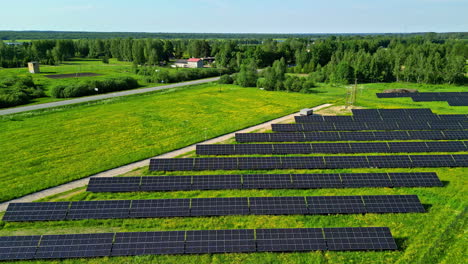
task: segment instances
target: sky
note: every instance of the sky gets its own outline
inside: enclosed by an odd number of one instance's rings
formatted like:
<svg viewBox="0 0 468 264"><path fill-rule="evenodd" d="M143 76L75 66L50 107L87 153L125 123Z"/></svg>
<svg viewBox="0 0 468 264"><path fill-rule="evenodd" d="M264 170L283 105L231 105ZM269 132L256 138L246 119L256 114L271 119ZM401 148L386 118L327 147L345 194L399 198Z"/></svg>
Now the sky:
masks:
<svg viewBox="0 0 468 264"><path fill-rule="evenodd" d="M399 32L453 32L468 31L468 0L101 0L97 1L83 0L0 0L0 30L40 30L73 31L126 32L184 32L207 33L376 33Z"/></svg>

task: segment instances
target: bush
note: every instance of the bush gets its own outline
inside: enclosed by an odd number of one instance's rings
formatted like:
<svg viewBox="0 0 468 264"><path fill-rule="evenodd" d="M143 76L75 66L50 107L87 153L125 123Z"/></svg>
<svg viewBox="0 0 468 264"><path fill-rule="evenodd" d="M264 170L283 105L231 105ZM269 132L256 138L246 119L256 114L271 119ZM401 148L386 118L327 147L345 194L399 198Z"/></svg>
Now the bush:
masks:
<svg viewBox="0 0 468 264"><path fill-rule="evenodd" d="M221 76L218 82L220 84L233 84L234 80L230 75L226 74Z"/></svg>
<svg viewBox="0 0 468 264"><path fill-rule="evenodd" d="M31 99L45 96L42 88L36 86L33 81L31 77L28 77L8 77L0 80L0 107L9 107L28 103Z"/></svg>
<svg viewBox="0 0 468 264"><path fill-rule="evenodd" d="M99 93L106 93L116 91L127 90L139 87L137 80L133 78L129 77L121 77L119 78L111 78L105 79L80 82L70 85L59 85L53 86L51 90L51 95L54 97L59 98L82 97L80 96L93 95ZM94 90L98 87L98 91Z"/></svg>

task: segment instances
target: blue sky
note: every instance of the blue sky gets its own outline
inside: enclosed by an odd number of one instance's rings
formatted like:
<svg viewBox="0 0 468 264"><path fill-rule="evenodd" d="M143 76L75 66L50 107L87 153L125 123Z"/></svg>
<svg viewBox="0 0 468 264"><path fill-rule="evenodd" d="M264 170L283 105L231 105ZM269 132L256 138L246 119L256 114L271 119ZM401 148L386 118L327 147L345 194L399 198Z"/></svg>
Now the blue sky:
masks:
<svg viewBox="0 0 468 264"><path fill-rule="evenodd" d="M119 31L142 32L209 32L282 33L357 33L392 32L428 32L468 31L468 0L299 0L101 0L97 1L81 0L0 0L0 30L51 30L74 31Z"/></svg>

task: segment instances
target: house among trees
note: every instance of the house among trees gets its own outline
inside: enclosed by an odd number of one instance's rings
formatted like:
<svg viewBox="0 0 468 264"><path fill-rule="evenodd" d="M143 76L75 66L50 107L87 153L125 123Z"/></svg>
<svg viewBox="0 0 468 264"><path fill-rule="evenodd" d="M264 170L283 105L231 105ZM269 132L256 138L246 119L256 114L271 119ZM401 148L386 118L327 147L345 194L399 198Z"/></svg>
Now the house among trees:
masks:
<svg viewBox="0 0 468 264"><path fill-rule="evenodd" d="M176 61L173 66L175 67L182 68L203 68L204 64L202 59L198 58L191 58L187 60L176 60Z"/></svg>

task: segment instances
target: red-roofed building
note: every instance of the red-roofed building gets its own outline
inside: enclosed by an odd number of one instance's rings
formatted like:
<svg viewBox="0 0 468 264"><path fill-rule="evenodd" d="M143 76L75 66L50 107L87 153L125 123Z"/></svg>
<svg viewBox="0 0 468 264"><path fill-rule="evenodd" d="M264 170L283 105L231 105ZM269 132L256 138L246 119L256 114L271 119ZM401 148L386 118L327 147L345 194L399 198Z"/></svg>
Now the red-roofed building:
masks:
<svg viewBox="0 0 468 264"><path fill-rule="evenodd" d="M199 58L191 58L189 59L188 59L187 63L189 68L203 68L204 64L203 65L203 60Z"/></svg>

